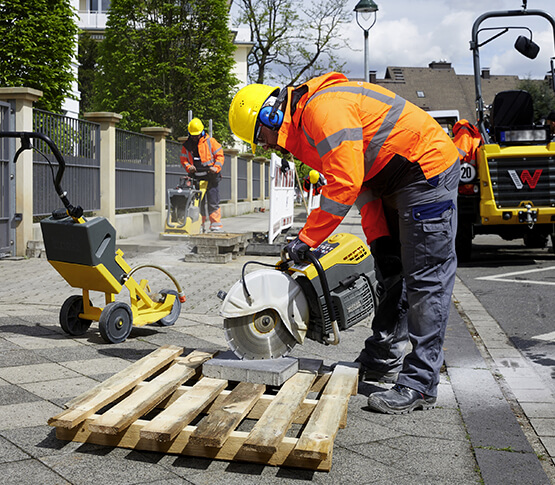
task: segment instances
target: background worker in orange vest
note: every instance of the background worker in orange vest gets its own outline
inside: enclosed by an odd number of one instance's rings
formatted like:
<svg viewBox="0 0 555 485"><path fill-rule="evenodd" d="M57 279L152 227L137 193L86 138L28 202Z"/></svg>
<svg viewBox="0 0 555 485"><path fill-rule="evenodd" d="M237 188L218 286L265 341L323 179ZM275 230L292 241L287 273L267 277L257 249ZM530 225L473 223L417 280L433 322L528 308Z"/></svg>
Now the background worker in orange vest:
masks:
<svg viewBox="0 0 555 485"><path fill-rule="evenodd" d="M453 134L454 136L453 141L459 151L461 163L470 163L475 166L476 164L476 150L482 145L483 141L481 134L479 132L478 128L465 119L461 119L453 126Z"/></svg>
<svg viewBox="0 0 555 485"><path fill-rule="evenodd" d="M222 232L219 186L221 178L221 172L224 162L224 154L220 143L214 138L205 132L203 123L197 118L193 118L188 125L189 136L183 145L180 161L188 174L197 178L208 181L208 187L202 202L201 207L202 221L205 222L207 216L205 200L207 201L210 224L209 229L213 232Z"/></svg>
<svg viewBox="0 0 555 485"><path fill-rule="evenodd" d="M553 110L547 115L546 120L546 124L549 125L551 138L555 138L555 110Z"/></svg>
<svg viewBox="0 0 555 485"><path fill-rule="evenodd" d="M312 211L297 238L285 247L293 261L302 261L310 247L316 247L332 233L355 203L361 212L361 223L374 257L379 285L379 304L372 324L373 334L366 341L357 361L361 363L361 376L369 380L398 378L392 389L371 394L368 399L369 408L394 415L435 406L440 371L443 361L443 341L449 314L457 264L455 250L457 188L459 179L458 150L443 130L428 114L392 92L374 84L348 80L343 74L329 73L298 86L283 89L257 84L246 86L235 95L229 110L230 125L235 134L255 148L255 144L291 153L324 176L328 183L322 188L320 208ZM413 348L404 355L409 340Z"/></svg>

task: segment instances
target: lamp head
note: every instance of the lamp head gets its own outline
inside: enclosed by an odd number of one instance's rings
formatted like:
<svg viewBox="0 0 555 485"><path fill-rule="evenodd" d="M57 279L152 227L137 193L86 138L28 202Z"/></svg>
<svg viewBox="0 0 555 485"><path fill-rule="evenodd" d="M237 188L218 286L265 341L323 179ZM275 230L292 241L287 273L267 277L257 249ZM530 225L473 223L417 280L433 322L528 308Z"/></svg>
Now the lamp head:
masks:
<svg viewBox="0 0 555 485"><path fill-rule="evenodd" d="M369 13L376 12L378 11L378 7L376 3L374 1L370 0L360 0L357 4L354 9L355 12L360 13Z"/></svg>

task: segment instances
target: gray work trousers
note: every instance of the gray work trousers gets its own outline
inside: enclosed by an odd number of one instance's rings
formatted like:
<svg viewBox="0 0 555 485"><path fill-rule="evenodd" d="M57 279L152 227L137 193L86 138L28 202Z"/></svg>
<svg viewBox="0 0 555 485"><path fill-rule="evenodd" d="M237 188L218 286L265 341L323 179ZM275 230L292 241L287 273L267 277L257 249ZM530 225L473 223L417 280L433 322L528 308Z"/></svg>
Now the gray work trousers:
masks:
<svg viewBox="0 0 555 485"><path fill-rule="evenodd" d="M430 180L426 180L419 166L398 156L390 169L367 183L374 195L381 198L391 236L380 238L370 244L375 263L378 282L378 307L372 323L372 334L365 342L364 348L357 359L366 367L379 371L400 371L397 383L431 396L436 396L440 370L443 363L443 343L449 314L457 264L455 249L455 240L457 220L456 203L460 168L457 162L444 172ZM412 345L410 352L404 355L409 341Z"/></svg>

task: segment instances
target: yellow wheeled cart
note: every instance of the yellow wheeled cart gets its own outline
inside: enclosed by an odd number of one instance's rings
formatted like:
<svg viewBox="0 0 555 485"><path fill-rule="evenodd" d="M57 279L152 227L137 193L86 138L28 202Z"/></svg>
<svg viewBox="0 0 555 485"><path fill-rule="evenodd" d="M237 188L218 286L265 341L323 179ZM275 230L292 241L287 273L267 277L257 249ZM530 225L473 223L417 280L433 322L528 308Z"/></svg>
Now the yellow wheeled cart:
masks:
<svg viewBox="0 0 555 485"><path fill-rule="evenodd" d="M115 249L116 231L107 219L100 217L85 220L81 206L73 207L67 199L67 193L60 187L65 167L65 162L60 152L50 138L40 133L28 132L0 132L0 137L11 137L20 138L21 146L14 158L14 163L23 150L32 148L31 139L40 139L46 144L58 162L58 170L54 179L54 186L64 205L64 209L58 209L40 223L48 261L72 287L82 289L82 294L69 296L60 309L60 325L65 332L75 336L85 334L93 321L98 321L100 333L107 343L118 343L124 341L130 334L133 325L138 326L154 323L165 326L174 324L179 316L185 296L177 280L167 271L159 266L146 264L131 268L123 258L123 251ZM137 282L132 275L146 267L151 267L163 272L173 282L175 289L163 289L156 293L152 292L146 279ZM91 290L104 293L105 308L93 306L90 297ZM129 291L130 304L115 300L115 295L119 294L124 287Z"/></svg>

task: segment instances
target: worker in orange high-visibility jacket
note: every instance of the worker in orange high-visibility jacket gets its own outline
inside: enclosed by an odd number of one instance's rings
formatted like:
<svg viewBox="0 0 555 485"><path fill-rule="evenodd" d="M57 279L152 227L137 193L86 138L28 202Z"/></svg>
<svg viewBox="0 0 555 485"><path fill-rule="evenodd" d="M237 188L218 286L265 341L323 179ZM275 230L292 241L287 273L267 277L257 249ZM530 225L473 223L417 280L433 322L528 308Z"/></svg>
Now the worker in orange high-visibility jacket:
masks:
<svg viewBox="0 0 555 485"><path fill-rule="evenodd" d="M218 141L205 132L203 123L197 118L193 118L188 125L189 136L183 144L180 160L187 173L191 176L208 182L207 189L201 204L202 223L209 217L210 222L209 231L214 232L223 232L221 217L219 183L221 179L221 172L224 162L224 155L222 147ZM208 215L204 208L208 205Z"/></svg>
<svg viewBox="0 0 555 485"><path fill-rule="evenodd" d="M235 134L255 148L256 144L290 153L323 175L328 183L322 188L320 207L311 212L297 238L285 247L294 262L304 261L307 251L323 242L337 227L355 203L361 214L361 223L375 260L379 302L372 325L373 333L367 340L357 360L362 365L361 376L367 379L396 379L396 385L390 390L371 394L367 402L372 410L395 414L433 407L436 401L439 374L443 359L442 347L456 271L455 237L456 231L456 203L459 169L457 148L436 121L422 110L390 91L375 84L349 80L341 73L328 73L298 86L284 89L258 84L247 85L235 95L229 110L230 126ZM404 356L409 340L413 348Z"/></svg>
<svg viewBox="0 0 555 485"><path fill-rule="evenodd" d="M461 163L469 163L476 166L476 154L477 150L483 143L483 139L477 127L473 125L466 119L461 119L453 126L453 141L459 152Z"/></svg>

